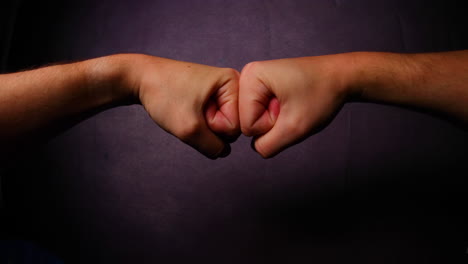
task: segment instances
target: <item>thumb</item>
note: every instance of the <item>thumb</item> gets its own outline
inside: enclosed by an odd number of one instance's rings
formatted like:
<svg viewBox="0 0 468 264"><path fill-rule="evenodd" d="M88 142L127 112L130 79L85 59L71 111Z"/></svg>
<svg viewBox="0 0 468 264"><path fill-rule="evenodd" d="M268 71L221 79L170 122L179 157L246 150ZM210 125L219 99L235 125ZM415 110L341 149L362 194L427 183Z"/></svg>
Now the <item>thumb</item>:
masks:
<svg viewBox="0 0 468 264"><path fill-rule="evenodd" d="M259 153L263 158L270 158L274 156L286 148L294 144L299 141L305 133L306 129L299 122L293 121L295 120L288 115L283 113L279 115L277 120L272 128L266 133L253 139L253 144L255 151Z"/></svg>

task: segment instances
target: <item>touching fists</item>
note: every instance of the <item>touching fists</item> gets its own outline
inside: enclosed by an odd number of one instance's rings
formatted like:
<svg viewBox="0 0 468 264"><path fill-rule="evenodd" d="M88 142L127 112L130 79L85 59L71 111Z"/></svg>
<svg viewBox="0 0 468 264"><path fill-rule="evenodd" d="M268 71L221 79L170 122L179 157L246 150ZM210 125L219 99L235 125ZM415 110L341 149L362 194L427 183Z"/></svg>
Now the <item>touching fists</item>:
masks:
<svg viewBox="0 0 468 264"><path fill-rule="evenodd" d="M338 66L332 56L300 58L253 62L245 66L239 78L239 74L235 69L221 68L143 55L136 55L133 75L140 101L156 123L164 129L210 158L224 156L229 153L229 144L239 136L241 130L247 136L253 136L255 150L264 158L272 157L287 147L300 141L331 117L345 99L346 93L338 73Z"/></svg>
<svg viewBox="0 0 468 264"><path fill-rule="evenodd" d="M246 65L241 73L239 99L239 114L242 133L248 136L253 136L255 150L264 158L272 157L289 146L302 140L330 118L343 102L348 93L341 78L342 74L336 74L339 70L339 65L333 56L322 56L253 62Z"/></svg>

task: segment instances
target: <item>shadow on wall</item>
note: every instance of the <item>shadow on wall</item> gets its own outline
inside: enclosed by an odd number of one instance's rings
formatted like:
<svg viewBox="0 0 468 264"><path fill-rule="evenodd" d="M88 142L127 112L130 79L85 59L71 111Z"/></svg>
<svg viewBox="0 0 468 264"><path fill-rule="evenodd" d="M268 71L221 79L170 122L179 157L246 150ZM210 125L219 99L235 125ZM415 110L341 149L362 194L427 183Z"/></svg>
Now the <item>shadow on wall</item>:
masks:
<svg viewBox="0 0 468 264"><path fill-rule="evenodd" d="M180 238L171 237L163 238L144 230L150 227L136 227L130 223L108 222L104 231L99 223L112 220L107 218L105 213L95 212L99 207L90 209L91 215L81 216L74 211L80 208L71 208L64 192L71 181L60 173L61 168L47 152L38 147L28 153L23 153L10 163L5 183L10 220L8 224L11 237L31 239L59 254L67 261L108 260L117 263L127 263L131 261L166 260L168 264L197 259L212 262L223 258L223 263L236 263L255 260L259 263L276 263L308 261L317 261L321 263L343 263L347 261L362 261L366 263L436 263L466 260L467 233L465 207L467 202L465 168L458 160L448 160L429 166L424 166L425 160L408 159L407 164L395 169L391 163L369 164L367 177L361 178L359 182L348 182L344 192L334 187L324 188L319 192L309 192L315 186L290 184L279 189L252 193L249 199L244 201L227 218L214 214L199 231L174 223L174 228L187 231L174 233L178 236L184 236L185 244L173 243ZM116 201L116 207L129 205ZM383 154L377 159L391 160ZM89 204L83 206L94 207Z"/></svg>

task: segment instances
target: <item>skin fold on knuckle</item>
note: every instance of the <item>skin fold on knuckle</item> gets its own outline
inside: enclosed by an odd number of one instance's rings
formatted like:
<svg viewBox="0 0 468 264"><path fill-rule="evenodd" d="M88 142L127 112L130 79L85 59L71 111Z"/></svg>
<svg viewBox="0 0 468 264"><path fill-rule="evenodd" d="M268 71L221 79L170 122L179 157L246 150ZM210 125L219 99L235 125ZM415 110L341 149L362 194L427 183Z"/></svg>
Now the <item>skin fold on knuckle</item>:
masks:
<svg viewBox="0 0 468 264"><path fill-rule="evenodd" d="M202 127L202 123L198 120L192 120L188 121L186 120L182 122L180 122L181 125L176 128L174 133L178 138L184 142L189 144L193 144L194 142L198 137L201 131Z"/></svg>
<svg viewBox="0 0 468 264"><path fill-rule="evenodd" d="M238 119L236 120L228 120L227 124L229 127L227 128L227 132L226 134L230 137L238 137L241 133L240 123Z"/></svg>
<svg viewBox="0 0 468 264"><path fill-rule="evenodd" d="M254 122L247 121L246 119L241 119L240 127L241 129L242 134L243 134L248 137L256 136L255 135L255 130L253 126L253 124Z"/></svg>
<svg viewBox="0 0 468 264"><path fill-rule="evenodd" d="M229 93L233 89L237 90L238 86L239 79L239 75L238 71L232 68L218 68L217 71L216 78L218 79L215 86L216 86L217 90L224 87L228 87Z"/></svg>
<svg viewBox="0 0 468 264"><path fill-rule="evenodd" d="M240 115L241 129L244 135L249 136L255 136L266 131L262 128L265 126L265 121L264 117L267 113L268 109L265 103L262 103L258 100L252 99L252 95L250 98L246 98L243 102L242 100L239 105L245 109L241 109Z"/></svg>
<svg viewBox="0 0 468 264"><path fill-rule="evenodd" d="M246 128L246 127L241 125L241 130L242 134L248 137L251 137L252 135L251 130L250 132L250 128Z"/></svg>

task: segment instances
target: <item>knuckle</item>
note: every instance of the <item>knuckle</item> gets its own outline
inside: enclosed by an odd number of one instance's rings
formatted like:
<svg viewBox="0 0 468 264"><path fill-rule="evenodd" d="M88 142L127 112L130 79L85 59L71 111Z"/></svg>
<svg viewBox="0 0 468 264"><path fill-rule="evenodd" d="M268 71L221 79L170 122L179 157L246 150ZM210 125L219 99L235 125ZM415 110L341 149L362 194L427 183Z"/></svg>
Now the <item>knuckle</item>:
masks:
<svg viewBox="0 0 468 264"><path fill-rule="evenodd" d="M269 154L268 148L263 141L256 141L255 144L255 150L262 158L266 159L270 157L270 152Z"/></svg>
<svg viewBox="0 0 468 264"><path fill-rule="evenodd" d="M223 88L227 89L231 92L236 91L238 90L238 86L240 75L237 70L230 68L222 68L219 72L218 86L223 86L218 88Z"/></svg>
<svg viewBox="0 0 468 264"><path fill-rule="evenodd" d="M225 76L229 76L232 79L237 79L239 77L240 73L236 70L232 68L223 68L223 73Z"/></svg>
<svg viewBox="0 0 468 264"><path fill-rule="evenodd" d="M254 135L254 131L253 131L251 126L241 126L242 135L243 133L245 136L250 137Z"/></svg>
<svg viewBox="0 0 468 264"><path fill-rule="evenodd" d="M241 132L241 130L240 125L238 121L234 121L236 122L231 122L231 127L229 127L226 134L228 134L230 136L239 136Z"/></svg>
<svg viewBox="0 0 468 264"><path fill-rule="evenodd" d="M240 129L242 133L243 134L248 137L255 136L257 136L259 133L254 124L255 124L255 121L250 118L246 119L245 117L243 121L241 118Z"/></svg>
<svg viewBox="0 0 468 264"><path fill-rule="evenodd" d="M182 141L186 142L190 141L196 136L200 133L202 126L201 121L200 123L197 119L196 121L185 121L183 125L177 129L176 134Z"/></svg>
<svg viewBox="0 0 468 264"><path fill-rule="evenodd" d="M253 61L248 63L243 67L242 72L244 74L252 72L255 72L259 68L262 63L263 62L257 61Z"/></svg>
<svg viewBox="0 0 468 264"><path fill-rule="evenodd" d="M265 79L272 78L270 77L265 77L267 76L265 66L265 62L261 61L255 61L249 63L245 65L241 72L239 81L241 85L240 86L240 90L250 90L256 87L252 86L258 84L263 84Z"/></svg>
<svg viewBox="0 0 468 264"><path fill-rule="evenodd" d="M291 133L297 137L301 137L305 135L309 132L309 127L303 118L299 117L295 117L297 118L291 118L288 123L287 122L286 129Z"/></svg>

